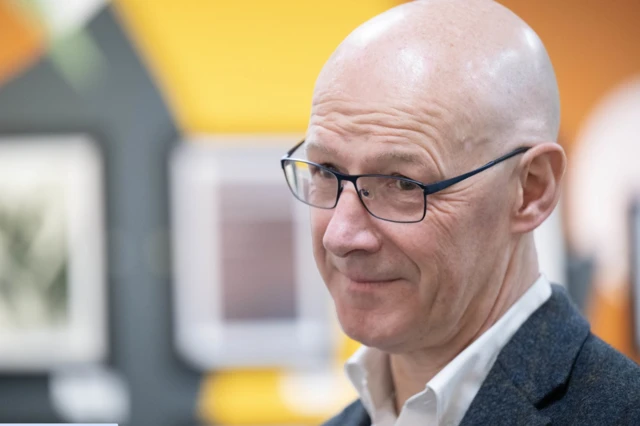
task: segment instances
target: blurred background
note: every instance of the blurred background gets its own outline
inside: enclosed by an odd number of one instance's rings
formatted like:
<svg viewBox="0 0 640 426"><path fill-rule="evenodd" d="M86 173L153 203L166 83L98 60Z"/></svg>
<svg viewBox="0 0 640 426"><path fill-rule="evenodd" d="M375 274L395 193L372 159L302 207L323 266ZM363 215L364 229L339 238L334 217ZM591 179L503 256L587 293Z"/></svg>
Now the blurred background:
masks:
<svg viewBox="0 0 640 426"><path fill-rule="evenodd" d="M305 134L314 79L337 44L360 23L402 1L397 0L253 1L203 0L0 0L0 422L118 422L123 425L317 425L356 397L342 375L342 363L358 347L341 334L311 256L306 209L289 195L277 160ZM638 362L640 345L640 167L636 166L640 152L640 3L635 0L543 0L500 0L532 26L544 42L557 72L562 102L561 141L570 159L561 206L536 234L543 272L565 287L589 319L596 334Z"/></svg>

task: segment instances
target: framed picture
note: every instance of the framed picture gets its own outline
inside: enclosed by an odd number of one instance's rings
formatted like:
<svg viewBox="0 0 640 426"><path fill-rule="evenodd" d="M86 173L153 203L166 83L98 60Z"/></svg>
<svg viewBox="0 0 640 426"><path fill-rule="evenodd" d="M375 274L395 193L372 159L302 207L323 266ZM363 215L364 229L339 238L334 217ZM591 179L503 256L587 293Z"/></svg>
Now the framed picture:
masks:
<svg viewBox="0 0 640 426"><path fill-rule="evenodd" d="M99 151L90 137L82 135L25 135L19 136L0 136L0 369L7 371L47 371L60 366L98 361L104 358L107 350L102 166Z"/></svg>
<svg viewBox="0 0 640 426"><path fill-rule="evenodd" d="M190 363L204 370L227 367L319 365L331 359L336 332L328 293L317 271L312 255L308 207L294 200L286 184L279 159L297 140L292 138L227 138L219 137L192 140L179 146L174 152L170 162L172 206L173 267L175 282L175 324L177 349Z"/></svg>

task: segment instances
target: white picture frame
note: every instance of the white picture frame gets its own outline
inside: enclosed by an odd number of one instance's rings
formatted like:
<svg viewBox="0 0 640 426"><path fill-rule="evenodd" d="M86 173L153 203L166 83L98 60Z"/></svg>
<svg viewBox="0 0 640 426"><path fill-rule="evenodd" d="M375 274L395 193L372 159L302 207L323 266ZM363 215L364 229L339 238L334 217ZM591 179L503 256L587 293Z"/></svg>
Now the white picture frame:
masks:
<svg viewBox="0 0 640 426"><path fill-rule="evenodd" d="M100 362L106 357L108 348L107 321L103 187L103 168L101 155L94 140L86 134L0 135L0 282L0 371L47 372L60 367ZM28 235L19 245L17 235Z"/></svg>
<svg viewBox="0 0 640 426"><path fill-rule="evenodd" d="M329 295L315 265L312 254L308 206L296 201L287 186L279 160L300 139L290 136L207 136L190 139L178 146L170 160L170 174L174 288L174 323L177 352L190 364L204 371L221 368L266 367L314 367L328 364L333 358L336 329ZM290 233L281 239L272 233L275 247L265 250L264 241L253 235L244 235L238 244L246 244L248 253L260 246L270 262L278 263L277 272L291 268L294 295L273 280L283 298L293 297L287 312L292 315L245 318L229 318L229 305L229 282L235 278L224 278L226 250L230 244L239 250L232 238L225 236L224 223L247 220L248 226L267 234L274 231L260 230L261 214L274 225L287 232L283 221L290 221ZM244 303L259 309L261 305L253 303L260 298L269 299L269 294L256 284L255 277L259 270L255 264L248 264L246 271L254 278L246 289L253 287L255 294L246 294L244 302L236 298L236 308ZM246 196L228 197L228 186L240 187ZM244 207L230 214L225 208L234 203ZM244 225L236 225L240 237ZM291 253L290 259L282 257L282 252ZM256 253L246 255L255 260ZM265 275L274 274L272 267Z"/></svg>

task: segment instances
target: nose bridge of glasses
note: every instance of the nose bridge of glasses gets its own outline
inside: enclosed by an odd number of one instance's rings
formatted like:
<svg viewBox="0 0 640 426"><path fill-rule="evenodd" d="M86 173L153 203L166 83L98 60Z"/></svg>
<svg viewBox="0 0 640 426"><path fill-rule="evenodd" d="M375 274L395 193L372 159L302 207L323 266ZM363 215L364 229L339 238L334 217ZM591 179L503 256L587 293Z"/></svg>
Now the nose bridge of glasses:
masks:
<svg viewBox="0 0 640 426"><path fill-rule="evenodd" d="M354 176L341 174L335 174L338 178L338 196L340 196L344 190L346 182L351 182L354 190L356 193L358 190L357 180L358 176Z"/></svg>
<svg viewBox="0 0 640 426"><path fill-rule="evenodd" d="M340 180L338 188L338 196L336 206L340 203L340 200L345 197L341 195L345 192L356 199L352 201L357 203L363 210L368 211L368 210L364 204L364 201L361 194L362 188L359 187L357 181L359 176L341 175ZM350 185L346 185L346 181L352 183L352 189L345 189Z"/></svg>

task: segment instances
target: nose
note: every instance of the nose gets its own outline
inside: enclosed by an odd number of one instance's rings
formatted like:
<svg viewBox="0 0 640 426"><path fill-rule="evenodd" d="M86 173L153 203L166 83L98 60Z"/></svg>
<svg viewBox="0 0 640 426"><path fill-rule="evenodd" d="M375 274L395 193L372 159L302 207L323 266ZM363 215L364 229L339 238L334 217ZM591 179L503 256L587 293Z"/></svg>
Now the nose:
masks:
<svg viewBox="0 0 640 426"><path fill-rule="evenodd" d="M344 257L353 251L375 252L380 249L381 240L373 221L377 219L370 215L358 197L354 186L347 184L342 191L337 204L332 213L323 237L323 244L326 250L339 257Z"/></svg>

